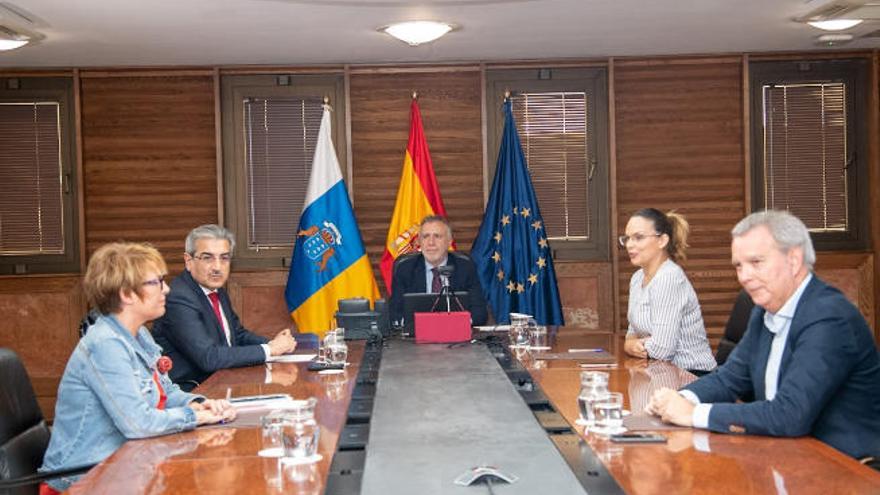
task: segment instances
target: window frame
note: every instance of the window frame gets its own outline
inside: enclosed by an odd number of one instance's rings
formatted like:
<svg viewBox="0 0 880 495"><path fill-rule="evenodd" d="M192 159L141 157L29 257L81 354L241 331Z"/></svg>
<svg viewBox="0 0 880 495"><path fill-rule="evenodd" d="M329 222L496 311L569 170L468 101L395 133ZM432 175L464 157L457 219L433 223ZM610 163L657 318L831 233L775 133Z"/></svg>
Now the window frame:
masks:
<svg viewBox="0 0 880 495"><path fill-rule="evenodd" d="M297 97L310 96L329 97L332 109L331 116L333 127L332 136L343 175L346 178L347 149L346 142L344 80L342 75L226 75L221 77L221 105L225 226L235 234L237 242L233 260L237 267L252 268L283 268L289 266L295 238L294 225L290 234L290 246L255 249L248 246L248 237L247 172L244 161L243 101L244 97Z"/></svg>
<svg viewBox="0 0 880 495"><path fill-rule="evenodd" d="M589 228L593 234L590 240L565 240L557 239L549 241L554 260L590 261L608 261L610 254L609 240L610 230L609 175L607 72L604 68L536 68L522 69L487 69L486 75L487 129L487 145L489 149L489 160L487 165L488 187L492 187L504 122L503 107L504 95L508 90L513 94L525 92L584 92L587 96L587 133L588 167L593 169L593 176L588 185L588 207L592 213Z"/></svg>
<svg viewBox="0 0 880 495"><path fill-rule="evenodd" d="M37 254L9 255L0 254L0 275L19 275L65 273L77 273L81 271L80 255L78 198L79 194L77 177L78 169L76 146L74 81L72 77L0 77L0 103L25 103L37 101L57 101L59 105L61 180L62 235L64 244L63 254Z"/></svg>
<svg viewBox="0 0 880 495"><path fill-rule="evenodd" d="M868 147L867 126L869 97L868 92L868 60L859 58L841 59L776 61L754 61L749 64L750 123L751 131L752 211L765 210L764 141L763 86L767 84L780 84L844 82L846 86L847 139L851 145L846 187L848 192L847 216L850 228L848 232L811 232L811 237L816 249L825 251L842 250L863 250L867 248L868 238Z"/></svg>

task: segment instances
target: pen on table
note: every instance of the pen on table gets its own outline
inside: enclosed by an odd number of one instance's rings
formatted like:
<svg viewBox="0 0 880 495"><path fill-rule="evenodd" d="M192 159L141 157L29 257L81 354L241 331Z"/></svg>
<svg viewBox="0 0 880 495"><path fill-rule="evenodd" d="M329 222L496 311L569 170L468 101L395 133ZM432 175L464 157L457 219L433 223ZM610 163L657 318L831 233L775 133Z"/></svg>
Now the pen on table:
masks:
<svg viewBox="0 0 880 495"><path fill-rule="evenodd" d="M579 366L582 368L595 368L599 369L612 368L617 368L618 366L617 364L611 363L607 364L585 363L581 363Z"/></svg>
<svg viewBox="0 0 880 495"><path fill-rule="evenodd" d="M573 353L592 352L602 352L605 350L601 348L590 348L578 349L574 348L568 350L569 353Z"/></svg>

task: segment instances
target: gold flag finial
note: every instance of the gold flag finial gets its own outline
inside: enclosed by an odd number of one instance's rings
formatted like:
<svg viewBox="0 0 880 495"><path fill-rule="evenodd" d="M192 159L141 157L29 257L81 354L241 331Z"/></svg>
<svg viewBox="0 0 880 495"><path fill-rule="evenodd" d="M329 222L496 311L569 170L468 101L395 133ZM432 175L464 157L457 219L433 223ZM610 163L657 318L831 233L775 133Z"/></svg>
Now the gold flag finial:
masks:
<svg viewBox="0 0 880 495"><path fill-rule="evenodd" d="M414 100L418 98L418 93L417 91L413 91L412 96L412 97Z"/></svg>

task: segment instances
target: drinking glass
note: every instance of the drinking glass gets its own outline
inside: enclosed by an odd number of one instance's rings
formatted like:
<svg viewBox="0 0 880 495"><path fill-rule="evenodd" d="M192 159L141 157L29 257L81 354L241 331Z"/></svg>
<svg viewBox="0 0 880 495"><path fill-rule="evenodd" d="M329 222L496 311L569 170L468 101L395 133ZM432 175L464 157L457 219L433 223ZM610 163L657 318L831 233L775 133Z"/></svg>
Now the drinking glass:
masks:
<svg viewBox="0 0 880 495"><path fill-rule="evenodd" d="M332 364L342 364L346 363L348 348L344 341L338 341L331 344L327 350L327 357L328 361Z"/></svg>
<svg viewBox="0 0 880 495"><path fill-rule="evenodd" d="M615 433L623 428L623 394L618 392L612 392L593 403L593 410L595 418L595 423L598 428L609 433Z"/></svg>
<svg viewBox="0 0 880 495"><path fill-rule="evenodd" d="M536 325L528 328L530 332L529 337L529 348L535 350L544 350L549 349L547 327L542 325Z"/></svg>
<svg viewBox="0 0 880 495"><path fill-rule="evenodd" d="M313 397L306 400L298 401L283 412L284 419L281 437L285 457L297 461L313 458L316 456L320 432L320 428L314 417L314 410L318 400Z"/></svg>
<svg viewBox="0 0 880 495"><path fill-rule="evenodd" d="M265 456L274 457L280 457L282 453L282 427L285 420L284 411L280 410L273 410L260 418L261 426L262 451Z"/></svg>
<svg viewBox="0 0 880 495"><path fill-rule="evenodd" d="M318 340L317 358L317 362L322 363L326 363L327 361L326 352L327 354L327 347L323 338Z"/></svg>
<svg viewBox="0 0 880 495"><path fill-rule="evenodd" d="M596 419L594 415L594 404L608 395L608 381L609 377L608 373L599 371L583 371L580 376L581 380L581 389L577 399L580 416L576 423L587 426L591 426L595 424Z"/></svg>

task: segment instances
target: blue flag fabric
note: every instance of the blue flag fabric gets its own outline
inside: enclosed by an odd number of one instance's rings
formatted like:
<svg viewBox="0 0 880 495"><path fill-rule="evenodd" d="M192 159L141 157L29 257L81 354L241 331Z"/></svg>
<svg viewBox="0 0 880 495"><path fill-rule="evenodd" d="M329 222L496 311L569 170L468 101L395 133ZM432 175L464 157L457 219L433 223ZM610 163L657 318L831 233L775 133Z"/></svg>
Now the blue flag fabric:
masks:
<svg viewBox="0 0 880 495"><path fill-rule="evenodd" d="M509 312L532 314L540 325L564 325L564 321L551 254L540 212L513 118L511 101L504 103L505 123L493 184L480 230L471 251L483 287L497 323L509 323Z"/></svg>

